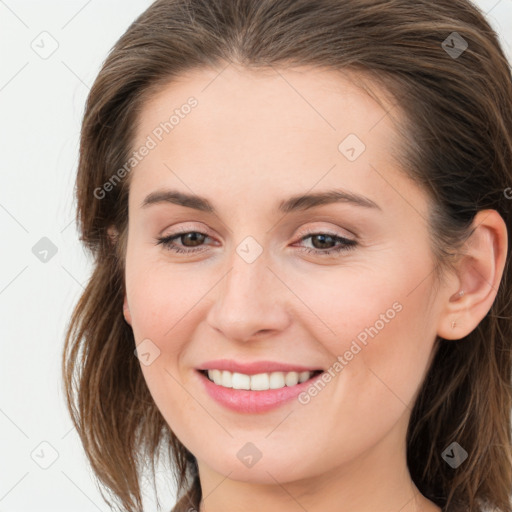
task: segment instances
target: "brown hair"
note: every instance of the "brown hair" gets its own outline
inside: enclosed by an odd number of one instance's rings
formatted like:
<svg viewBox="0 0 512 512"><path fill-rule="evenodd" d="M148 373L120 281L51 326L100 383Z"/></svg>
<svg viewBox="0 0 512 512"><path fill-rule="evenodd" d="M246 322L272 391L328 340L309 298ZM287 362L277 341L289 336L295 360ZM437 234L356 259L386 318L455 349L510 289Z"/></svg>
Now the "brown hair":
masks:
<svg viewBox="0 0 512 512"><path fill-rule="evenodd" d="M78 224L82 239L94 258L94 271L69 323L63 356L63 374L68 408L93 470L113 500L128 512L142 510L140 478L149 461L154 475L160 447L166 448L175 474L180 500L174 512L200 507L201 492L195 458L172 433L149 394L136 356L133 332L123 318L124 258L127 222L128 178L99 199L97 191L130 159L137 120L146 100L184 71L207 66L221 68L227 61L249 68L304 65L357 74L368 85L383 84L405 119L398 126L401 135L400 166L429 192L432 199L430 222L433 249L441 269L468 237L471 223L478 210L496 209L507 223L508 237L512 239L511 202L506 192L512 185L512 80L510 68L496 35L478 9L467 0L205 0L157 0L129 28L112 49L90 91L83 120L76 187ZM435 356L415 402L407 435L407 462L415 485L427 497L446 510L481 510L487 507L500 512L511 512L512 466L511 438L512 280L509 251L498 294L488 314L473 332L460 341L437 340ZM470 456L455 470L442 459L441 453L455 440ZM469 45L461 55L449 54L455 31ZM114 225L120 234L117 244L110 244L107 229ZM452 34L449 47L441 44Z"/></svg>

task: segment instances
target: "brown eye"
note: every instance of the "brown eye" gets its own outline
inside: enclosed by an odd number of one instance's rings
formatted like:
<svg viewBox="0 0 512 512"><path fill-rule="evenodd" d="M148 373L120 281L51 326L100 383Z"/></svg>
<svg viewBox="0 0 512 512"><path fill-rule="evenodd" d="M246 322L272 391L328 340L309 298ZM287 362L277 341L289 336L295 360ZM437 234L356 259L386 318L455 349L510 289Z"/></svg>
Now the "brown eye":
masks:
<svg viewBox="0 0 512 512"><path fill-rule="evenodd" d="M325 233L310 233L300 239L303 243L306 239L311 239L311 245L314 247L303 247L302 250L306 252L323 256L337 253L346 252L355 248L358 244L356 240L348 239L344 237L341 237L335 234ZM337 248L335 244L339 244Z"/></svg>
<svg viewBox="0 0 512 512"><path fill-rule="evenodd" d="M335 238L330 235L321 234L311 235L311 241L313 246L318 249L330 249L329 244L335 243ZM315 239L317 242L319 239L319 243L317 244L314 243Z"/></svg>
<svg viewBox="0 0 512 512"><path fill-rule="evenodd" d="M179 253L199 252L194 250L195 247L201 247L201 245L209 236L204 233L193 231L187 231L160 238L157 238L157 245L159 244L163 245L167 249ZM181 240L181 245L176 243L175 240ZM186 249L182 249L183 246Z"/></svg>
<svg viewBox="0 0 512 512"><path fill-rule="evenodd" d="M179 238L185 246L194 247L200 244L205 239L206 235L196 232L190 232L188 233L179 235L178 239ZM191 245L188 244L191 243Z"/></svg>

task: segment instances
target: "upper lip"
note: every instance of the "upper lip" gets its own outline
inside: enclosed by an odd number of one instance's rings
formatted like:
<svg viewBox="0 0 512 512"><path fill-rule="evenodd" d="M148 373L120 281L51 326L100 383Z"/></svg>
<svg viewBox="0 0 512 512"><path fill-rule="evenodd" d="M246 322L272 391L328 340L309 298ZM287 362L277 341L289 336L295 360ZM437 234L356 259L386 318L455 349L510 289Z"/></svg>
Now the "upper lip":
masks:
<svg viewBox="0 0 512 512"><path fill-rule="evenodd" d="M215 369L251 375L262 373L280 372L298 372L309 371L311 372L320 370L322 368L270 361L239 362L232 360L222 359L204 362L197 370L211 370Z"/></svg>

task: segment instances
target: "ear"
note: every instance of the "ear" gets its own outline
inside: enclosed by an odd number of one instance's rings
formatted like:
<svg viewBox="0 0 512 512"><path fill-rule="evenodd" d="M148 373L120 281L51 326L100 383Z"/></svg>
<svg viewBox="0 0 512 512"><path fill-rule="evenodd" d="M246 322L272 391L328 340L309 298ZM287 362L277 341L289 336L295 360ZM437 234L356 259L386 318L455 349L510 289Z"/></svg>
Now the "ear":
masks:
<svg viewBox="0 0 512 512"><path fill-rule="evenodd" d="M131 327L132 323L131 315L127 301L127 297L125 292L123 307L123 314L126 321Z"/></svg>
<svg viewBox="0 0 512 512"><path fill-rule="evenodd" d="M456 265L457 279L450 280L450 285L446 290L442 312L439 318L437 335L445 339L461 339L473 331L490 310L495 298L503 274L507 251L507 229L504 220L496 210L482 210L477 213L472 224L472 233L465 245L465 249Z"/></svg>

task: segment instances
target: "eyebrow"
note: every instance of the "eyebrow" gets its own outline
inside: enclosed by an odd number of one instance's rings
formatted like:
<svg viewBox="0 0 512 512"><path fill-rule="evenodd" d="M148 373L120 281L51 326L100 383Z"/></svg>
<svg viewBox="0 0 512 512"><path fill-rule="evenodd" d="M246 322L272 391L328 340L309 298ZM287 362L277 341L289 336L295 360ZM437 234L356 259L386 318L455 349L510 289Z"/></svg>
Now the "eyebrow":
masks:
<svg viewBox="0 0 512 512"><path fill-rule="evenodd" d="M347 203L366 208L371 208L381 210L380 206L370 199L364 196L347 191L338 189L337 189L308 194L298 194L280 202L277 210L285 214L296 211L303 211L320 206L335 203ZM162 203L167 203L174 204L210 213L216 213L215 209L208 199L200 196L186 193L175 190L158 190L149 194L144 200L141 207L145 208L151 205Z"/></svg>

